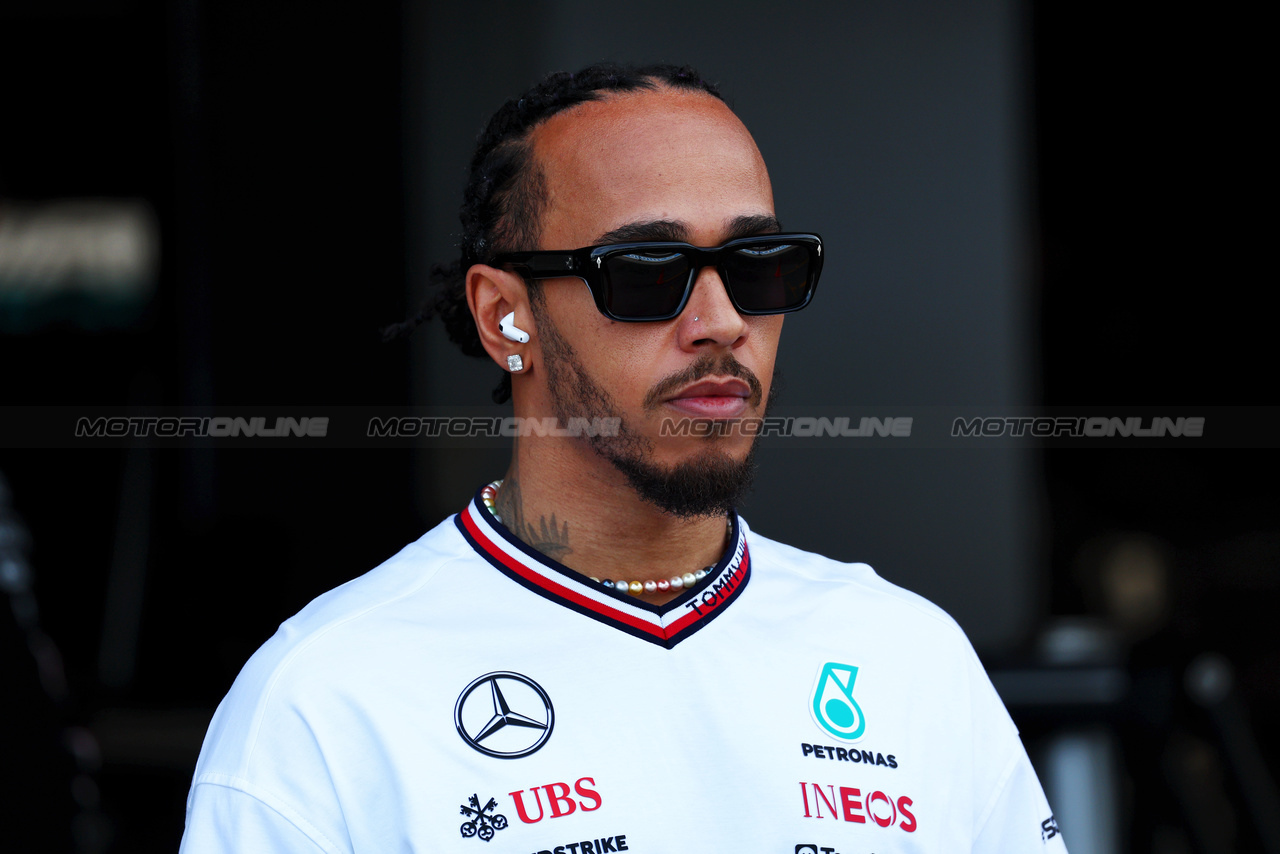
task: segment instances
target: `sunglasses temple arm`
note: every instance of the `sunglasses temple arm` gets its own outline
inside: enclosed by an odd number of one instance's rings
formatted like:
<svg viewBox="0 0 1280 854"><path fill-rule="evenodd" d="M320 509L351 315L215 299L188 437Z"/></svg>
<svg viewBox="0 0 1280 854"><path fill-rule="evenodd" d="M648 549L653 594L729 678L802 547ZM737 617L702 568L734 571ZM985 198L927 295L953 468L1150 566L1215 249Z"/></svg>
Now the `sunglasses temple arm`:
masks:
<svg viewBox="0 0 1280 854"><path fill-rule="evenodd" d="M578 276L579 260L569 253L535 253L531 252L526 254L512 253L505 257L506 261L516 267L521 269L534 278L551 278L565 276Z"/></svg>

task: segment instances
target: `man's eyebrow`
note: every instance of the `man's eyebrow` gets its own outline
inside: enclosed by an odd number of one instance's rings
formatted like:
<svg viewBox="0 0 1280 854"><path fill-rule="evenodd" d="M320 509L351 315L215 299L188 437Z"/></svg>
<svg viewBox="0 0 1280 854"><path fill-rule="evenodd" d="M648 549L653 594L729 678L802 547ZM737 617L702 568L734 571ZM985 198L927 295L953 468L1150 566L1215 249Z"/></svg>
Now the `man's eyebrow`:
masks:
<svg viewBox="0 0 1280 854"><path fill-rule="evenodd" d="M772 215L751 215L738 217L732 221L725 239L727 241L740 238L768 234L782 233L782 227L780 221Z"/></svg>
<svg viewBox="0 0 1280 854"><path fill-rule="evenodd" d="M628 223L601 235L595 245L645 241L689 242L689 229L683 222L668 220L654 220L642 222ZM724 241L764 234L778 233L782 231L781 223L772 215L759 214L739 216L730 223Z"/></svg>
<svg viewBox="0 0 1280 854"><path fill-rule="evenodd" d="M631 242L648 241L686 242L688 235L688 228L680 221L660 220L652 221L628 223L601 235L596 241L596 245Z"/></svg>

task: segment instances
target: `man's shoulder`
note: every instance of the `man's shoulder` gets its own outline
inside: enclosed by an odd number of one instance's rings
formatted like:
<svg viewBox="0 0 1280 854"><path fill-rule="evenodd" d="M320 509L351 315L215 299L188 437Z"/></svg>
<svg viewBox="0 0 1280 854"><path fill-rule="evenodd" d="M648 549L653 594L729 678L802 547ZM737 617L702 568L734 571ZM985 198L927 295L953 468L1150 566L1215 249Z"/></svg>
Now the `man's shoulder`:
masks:
<svg viewBox="0 0 1280 854"><path fill-rule="evenodd" d="M281 625L278 635L292 641L329 630L379 609L391 607L423 591L454 561L475 556L459 533L453 517L449 517L372 569L318 596Z"/></svg>
<svg viewBox="0 0 1280 854"><path fill-rule="evenodd" d="M884 579L865 563L845 563L752 533L750 541L754 565L752 583L760 585L759 607L782 613L793 625L805 627L802 635L819 638L823 644L859 651L857 661L871 669L889 664L929 683L929 690L971 697L974 720L981 719L997 731L1016 732L974 649L962 627L944 610L920 595Z"/></svg>
<svg viewBox="0 0 1280 854"><path fill-rule="evenodd" d="M375 707L386 702L398 683L396 678L422 652L415 635L436 610L449 607L454 598L444 591L471 552L451 517L368 572L317 597L282 625L248 660L218 708L206 734L188 804L201 786L237 791L283 816L302 815L305 804L332 804L335 796L323 755L335 749L341 757L347 740L334 735L355 733L360 711L352 708L352 698L361 698Z"/></svg>
<svg viewBox="0 0 1280 854"><path fill-rule="evenodd" d="M792 588L785 594L802 599L827 599L833 606L856 608L855 613L862 615L875 614L878 619L888 622L907 620L914 626L930 625L943 634L958 635L969 646L963 630L947 612L924 597L883 578L869 564L862 562L844 562L774 540L752 531L749 542L754 565L766 569L757 579L768 585L783 584Z"/></svg>
<svg viewBox="0 0 1280 854"><path fill-rule="evenodd" d="M220 722L243 726L267 713L270 707L291 704L300 696L323 693L322 686L332 684L335 671L358 675L366 664L393 667L406 626L421 624L408 618L412 614L427 615L434 603L446 608L437 589L451 575L450 568L473 556L450 517L375 568L315 598L299 612L282 623L275 634L255 652L242 669L220 707L209 734L213 735Z"/></svg>

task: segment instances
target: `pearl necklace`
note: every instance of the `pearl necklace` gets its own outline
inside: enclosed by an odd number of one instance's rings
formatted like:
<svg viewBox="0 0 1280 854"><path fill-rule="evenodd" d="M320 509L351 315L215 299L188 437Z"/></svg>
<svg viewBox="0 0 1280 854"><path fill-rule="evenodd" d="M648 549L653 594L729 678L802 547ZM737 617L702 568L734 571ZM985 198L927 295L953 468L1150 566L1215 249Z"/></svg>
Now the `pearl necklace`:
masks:
<svg viewBox="0 0 1280 854"><path fill-rule="evenodd" d="M695 572L689 572L656 581L630 581L602 579L590 576L591 580L607 588L633 595L654 594L666 593L692 587L707 576L714 567L708 566ZM502 480L495 480L481 490L481 500L497 522L502 521L496 509L497 490L502 486Z"/></svg>

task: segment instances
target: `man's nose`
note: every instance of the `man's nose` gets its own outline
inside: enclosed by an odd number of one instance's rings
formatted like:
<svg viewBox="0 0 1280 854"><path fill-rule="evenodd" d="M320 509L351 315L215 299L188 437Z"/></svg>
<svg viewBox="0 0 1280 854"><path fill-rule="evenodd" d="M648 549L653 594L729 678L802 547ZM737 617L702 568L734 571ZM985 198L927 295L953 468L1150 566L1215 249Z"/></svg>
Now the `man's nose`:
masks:
<svg viewBox="0 0 1280 854"><path fill-rule="evenodd" d="M699 270L690 298L680 317L682 346L691 349L710 343L725 347L735 346L746 336L749 328L744 318L739 314L729 297L726 286L716 268L708 266Z"/></svg>

